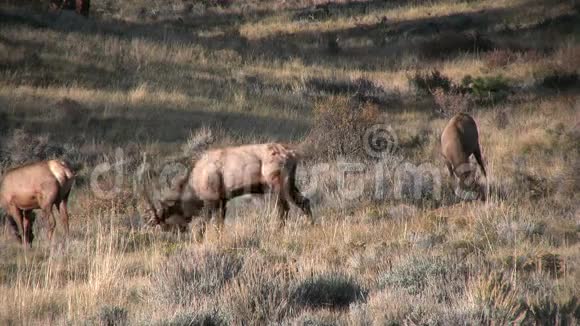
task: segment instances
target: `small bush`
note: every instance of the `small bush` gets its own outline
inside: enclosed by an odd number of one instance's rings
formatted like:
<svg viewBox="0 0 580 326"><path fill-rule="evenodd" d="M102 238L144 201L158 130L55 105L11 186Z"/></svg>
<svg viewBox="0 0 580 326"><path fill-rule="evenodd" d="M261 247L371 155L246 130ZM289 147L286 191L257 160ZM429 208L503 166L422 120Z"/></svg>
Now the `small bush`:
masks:
<svg viewBox="0 0 580 326"><path fill-rule="evenodd" d="M554 276L560 276L562 269L562 260L559 255L546 252L540 252L517 256L508 256L503 259L503 265L508 268L515 266L519 270L527 272L544 272L547 274Z"/></svg>
<svg viewBox="0 0 580 326"><path fill-rule="evenodd" d="M512 324L522 322L526 315L526 306L519 297L519 293L514 289L508 279L502 273L493 273L491 274L482 274L480 277L470 284L468 291L468 295L473 303L478 307L480 320L482 324L491 325L489 324L498 325Z"/></svg>
<svg viewBox="0 0 580 326"><path fill-rule="evenodd" d="M427 282L430 277L439 277L448 272L447 264L441 260L435 258L431 259L419 259L414 256L411 260L407 261L386 273L379 279L379 287L383 288L387 286L396 287L400 287L406 289L409 294L416 294L421 293L426 286Z"/></svg>
<svg viewBox="0 0 580 326"><path fill-rule="evenodd" d="M154 284L154 293L159 297L156 299L162 303L181 304L187 304L197 297L216 294L224 285L238 273L243 262L237 257L232 254L215 250L208 250L196 249L196 250L181 252L171 257L160 269L155 275Z"/></svg>
<svg viewBox="0 0 580 326"><path fill-rule="evenodd" d="M386 289L379 291L373 291L366 303L356 303L351 305L349 311L350 322L349 325L446 325L465 324L454 322L442 322L443 316L449 316L449 311L443 312L437 306L436 299L430 297L426 298L411 295L403 291L395 289Z"/></svg>
<svg viewBox="0 0 580 326"><path fill-rule="evenodd" d="M551 295L545 295L539 298L534 298L528 301L529 311L527 320L533 324L540 325L577 325L580 321L580 304L577 297L573 296L565 301L563 302L557 302Z"/></svg>
<svg viewBox="0 0 580 326"><path fill-rule="evenodd" d="M291 297L293 304L300 307L317 308L329 308L334 309L347 307L353 302L364 299L367 291L360 286L354 279L346 275L336 274L328 274L324 275L312 276L301 282L293 289Z"/></svg>
<svg viewBox="0 0 580 326"><path fill-rule="evenodd" d="M322 100L315 104L314 111L314 119L313 126L306 139L306 143L311 146L311 152L316 154L313 158L318 159L334 159L338 157L367 158L363 142L363 138L365 131L373 125L379 122L380 113L377 107L371 104L363 104L357 103L344 97L333 96Z"/></svg>
<svg viewBox="0 0 580 326"><path fill-rule="evenodd" d="M215 310L208 310L196 311L189 313L182 313L177 315L170 320L165 321L157 323L158 326L224 326L230 324L228 319L221 314L218 310L214 309Z"/></svg>
<svg viewBox="0 0 580 326"><path fill-rule="evenodd" d="M278 270L272 267L270 263L265 262L263 258L254 256L246 259L243 267L238 276L229 285L224 292L223 301L224 306L228 309L228 313L234 318L233 323L253 325L278 323L291 313L291 307L289 301L289 275L284 271Z"/></svg>
<svg viewBox="0 0 580 326"><path fill-rule="evenodd" d="M121 307L115 306L103 306L100 310L97 315L98 323L101 326L119 326L128 325L128 314L126 309Z"/></svg>
<svg viewBox="0 0 580 326"><path fill-rule="evenodd" d="M516 170L514 173L513 184L514 182L513 193L516 194L522 194L527 197L531 199L536 199L540 198L545 197L553 190L547 178L537 175L531 174L526 171Z"/></svg>
<svg viewBox="0 0 580 326"><path fill-rule="evenodd" d="M514 62L518 59L519 55L515 52L509 49L496 49L492 51L487 53L483 58L484 61L487 67L492 68L490 69L502 68Z"/></svg>
<svg viewBox="0 0 580 326"><path fill-rule="evenodd" d="M432 94L435 90L440 89L445 93L450 91L453 85L453 84L450 78L444 75L439 71L435 69L429 72L421 72L417 71L414 75L407 77L411 86L415 88L419 92L426 94Z"/></svg>

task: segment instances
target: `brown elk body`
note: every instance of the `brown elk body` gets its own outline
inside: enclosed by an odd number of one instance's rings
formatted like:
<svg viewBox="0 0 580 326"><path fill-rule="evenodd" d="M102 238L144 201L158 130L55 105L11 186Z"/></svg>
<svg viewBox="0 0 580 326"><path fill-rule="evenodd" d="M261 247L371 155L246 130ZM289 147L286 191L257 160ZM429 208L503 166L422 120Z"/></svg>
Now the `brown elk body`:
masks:
<svg viewBox="0 0 580 326"><path fill-rule="evenodd" d="M459 113L452 118L445 127L441 136L441 150L447 167L451 176L455 175L460 181L463 184L471 172L469 165L469 157L473 154L483 173L486 177L486 172L482 158L477 126L474 120L470 115L463 113Z"/></svg>
<svg viewBox="0 0 580 326"><path fill-rule="evenodd" d="M48 237L51 241L56 223L52 210L54 205L58 208L66 236L69 230L67 204L68 198L74 179L74 175L66 163L59 160L50 160L29 164L9 170L5 174L0 185L0 206L6 211L13 235L25 245L30 245L33 239L32 226L33 222L31 212L35 209L41 209L48 226ZM19 224L22 230L22 236L18 228Z"/></svg>
<svg viewBox="0 0 580 326"><path fill-rule="evenodd" d="M173 195L167 196L161 200L161 209L156 209L154 204L147 198L155 216L153 224L164 225L171 223L181 224L188 223L194 215L202 214L202 221L201 236L213 212L219 211L217 223L219 228L223 225L226 213L226 204L230 199L247 194L264 194L270 192L276 195L280 224L284 225L289 209L289 201L297 206L313 221L309 200L300 193L295 184L295 175L298 162L296 151L287 145L274 143L240 146L206 151L195 164L187 177L180 184Z"/></svg>

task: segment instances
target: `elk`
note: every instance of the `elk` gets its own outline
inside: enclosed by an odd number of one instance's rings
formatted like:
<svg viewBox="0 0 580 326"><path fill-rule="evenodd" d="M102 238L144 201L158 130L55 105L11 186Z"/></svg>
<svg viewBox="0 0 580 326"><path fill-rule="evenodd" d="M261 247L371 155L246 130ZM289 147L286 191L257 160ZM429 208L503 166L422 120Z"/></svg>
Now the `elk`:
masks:
<svg viewBox="0 0 580 326"><path fill-rule="evenodd" d="M486 172L482 158L477 126L473 118L469 115L465 113L457 113L448 123L444 129L441 138L441 152L451 177L456 176L459 180L461 184L465 184L467 179L471 175L471 171L469 163L469 157L473 154L482 171L484 176L486 176Z"/></svg>
<svg viewBox="0 0 580 326"><path fill-rule="evenodd" d="M57 206L64 229L65 236L68 236L69 229L68 220L67 202L74 179L74 174L66 163L60 160L48 160L24 165L7 171L0 184L0 205L8 214L8 221L11 226L13 236L25 246L31 245L34 237L32 230L33 221L32 210L41 208L48 227L48 239L51 240L56 224L52 207ZM19 231L18 226L22 229L22 236Z"/></svg>
<svg viewBox="0 0 580 326"><path fill-rule="evenodd" d="M177 224L182 228L191 221L193 216L202 215L202 223L198 235L202 238L206 227L214 212L219 212L217 219L218 230L222 228L225 220L227 202L236 197L248 194L259 194L272 193L276 196L279 222L280 226L284 226L289 210L289 201L294 204L314 223L309 200L300 193L295 184L297 165L299 161L297 151L292 146L278 143L267 143L217 149L206 151L194 165L186 177L181 180L173 191L160 200L158 209L149 196L145 192L145 198L154 216L149 225L160 225L163 229L169 224Z"/></svg>

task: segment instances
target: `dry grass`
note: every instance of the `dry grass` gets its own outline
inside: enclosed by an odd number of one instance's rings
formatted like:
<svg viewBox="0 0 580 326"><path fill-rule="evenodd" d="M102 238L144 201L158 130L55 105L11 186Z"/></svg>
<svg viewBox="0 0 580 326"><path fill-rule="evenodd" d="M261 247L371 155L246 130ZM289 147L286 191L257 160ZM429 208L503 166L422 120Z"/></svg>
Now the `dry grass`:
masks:
<svg viewBox="0 0 580 326"><path fill-rule="evenodd" d="M48 244L42 218L36 218L34 246L26 252L10 240L6 224L0 218L0 324L205 325L280 324L287 325L482 324L575 324L580 320L580 226L578 163L579 96L578 13L569 0L547 5L542 1L417 1L399 4L377 1L320 3L316 1L169 1L152 3L137 0L121 2L96 2L89 20L66 14L48 14L34 1L9 1L0 5L0 159L3 170L24 162L57 156L69 160L79 174L71 199L71 236L66 244L58 232L54 243ZM168 163L187 164L206 147L266 141L297 142L320 154L299 166L299 187L312 199L317 224L311 227L294 210L283 230L275 229L275 204L268 199L241 199L231 202L224 232L210 228L204 243L196 243L190 233L163 233L143 227L146 213L135 184L143 154L156 170ZM457 198L438 153L440 133L447 120L436 111L467 111L477 120L487 170L488 202L464 202ZM97 164L113 161L121 148L124 174L117 193L102 199L91 190L91 174ZM389 155L374 157L362 149L365 131L377 123L389 127ZM118 180L108 173L96 181L107 190ZM344 176L345 163L355 163L352 170Z"/></svg>

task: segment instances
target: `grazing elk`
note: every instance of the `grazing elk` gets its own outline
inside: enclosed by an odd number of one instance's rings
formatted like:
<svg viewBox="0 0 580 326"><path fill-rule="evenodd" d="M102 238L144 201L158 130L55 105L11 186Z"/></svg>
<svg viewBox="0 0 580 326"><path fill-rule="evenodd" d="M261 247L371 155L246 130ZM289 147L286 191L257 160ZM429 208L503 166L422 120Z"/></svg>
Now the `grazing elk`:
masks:
<svg viewBox="0 0 580 326"><path fill-rule="evenodd" d="M482 158L477 126L474 120L470 115L463 113L457 113L448 123L444 129L441 138L441 152L444 158L447 167L451 176L455 175L459 180L461 185L466 184L468 177L470 177L472 172L469 163L469 157L473 154L482 171L484 176L486 176L486 172Z"/></svg>
<svg viewBox="0 0 580 326"><path fill-rule="evenodd" d="M68 220L67 202L74 179L74 174L65 162L58 160L49 160L29 164L9 170L5 174L0 184L0 205L8 214L8 221L11 226L13 235L26 246L31 244L34 237L32 231L32 210L41 209L48 226L48 239L51 240L56 224L52 209L55 205L59 211L66 236L69 230ZM19 231L18 224L22 230L22 236Z"/></svg>
<svg viewBox="0 0 580 326"><path fill-rule="evenodd" d="M164 227L170 224L177 224L182 228L191 220L193 216L203 212L201 229L198 236L202 236L213 212L219 211L217 223L219 229L223 226L226 214L226 204L230 199L247 194L264 194L270 192L276 195L280 225L284 226L289 210L289 202L295 203L309 218L311 223L314 223L309 200L300 193L295 184L298 156L295 150L287 145L276 143L268 143L216 149L205 152L189 172L188 176L181 181L173 192L160 200L160 206L158 210L150 197L145 193L145 198L154 216L150 224Z"/></svg>

